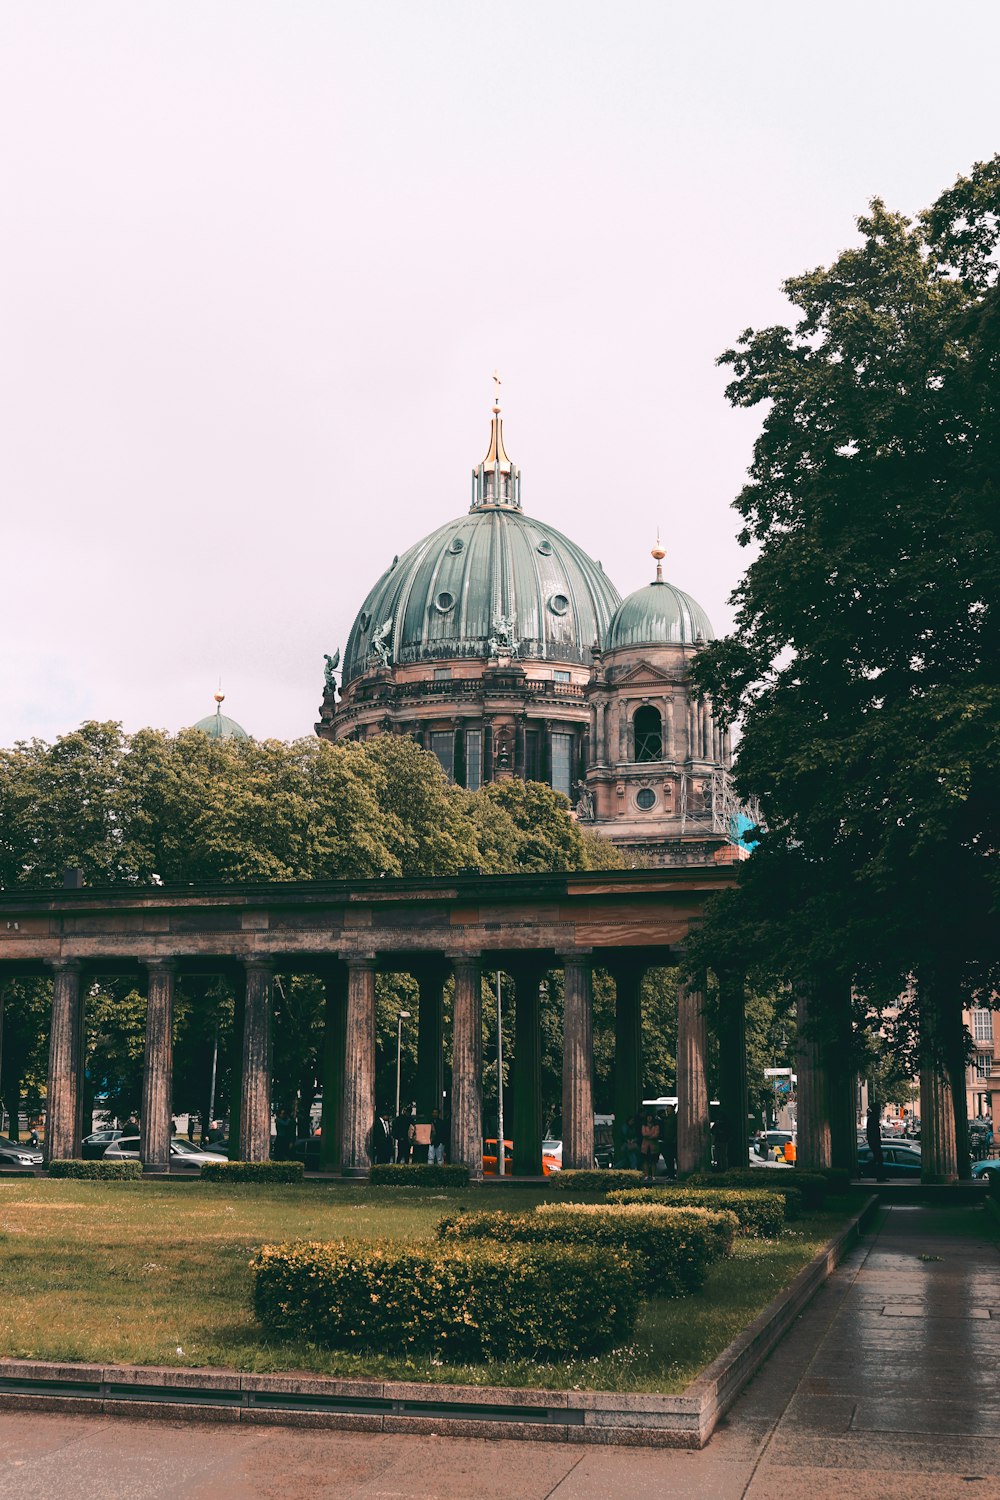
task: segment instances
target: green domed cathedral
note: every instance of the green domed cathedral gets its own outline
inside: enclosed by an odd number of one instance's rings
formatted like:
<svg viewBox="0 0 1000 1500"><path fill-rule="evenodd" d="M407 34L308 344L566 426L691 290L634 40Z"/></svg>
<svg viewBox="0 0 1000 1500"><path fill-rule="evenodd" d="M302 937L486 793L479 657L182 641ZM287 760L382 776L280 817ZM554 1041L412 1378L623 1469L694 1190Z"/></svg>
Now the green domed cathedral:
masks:
<svg viewBox="0 0 1000 1500"><path fill-rule="evenodd" d="M472 473L471 508L395 558L367 594L349 634L338 693L334 672L338 659L329 657L318 734L333 741L389 733L413 735L436 756L449 778L470 789L511 776L546 782L572 799L579 820L654 863L672 864L738 857L730 831L729 744L706 703L690 693L689 664L694 653L714 634L701 605L662 577L663 550L656 544L656 579L624 599L596 561L575 542L522 510L520 473L505 450L500 406L494 404L488 453Z"/></svg>

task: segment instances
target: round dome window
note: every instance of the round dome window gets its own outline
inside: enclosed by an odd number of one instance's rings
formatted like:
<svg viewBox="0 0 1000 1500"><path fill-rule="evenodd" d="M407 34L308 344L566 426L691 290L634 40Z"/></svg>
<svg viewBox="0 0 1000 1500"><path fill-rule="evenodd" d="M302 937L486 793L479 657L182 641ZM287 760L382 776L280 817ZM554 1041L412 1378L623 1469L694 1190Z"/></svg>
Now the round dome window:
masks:
<svg viewBox="0 0 1000 1500"><path fill-rule="evenodd" d="M435 602L435 608L442 613L446 613L453 609L455 602L454 596L449 592L443 591L437 595Z"/></svg>
<svg viewBox="0 0 1000 1500"><path fill-rule="evenodd" d="M549 608L556 616L563 616L568 612L569 606L569 600L564 594L555 594L549 598Z"/></svg>
<svg viewBox="0 0 1000 1500"><path fill-rule="evenodd" d="M641 788L636 796L636 802L638 807L643 810L648 810L654 806L656 801L656 793L650 788Z"/></svg>
<svg viewBox="0 0 1000 1500"><path fill-rule="evenodd" d="M359 622L361 631L364 632L368 629L371 619L371 615L367 611L363 611L359 617Z"/></svg>
<svg viewBox="0 0 1000 1500"><path fill-rule="evenodd" d="M464 549L464 542L461 538L457 537L452 540L448 550L452 554L460 554Z"/></svg>
<svg viewBox="0 0 1000 1500"><path fill-rule="evenodd" d="M543 556L550 556L553 551L552 545L547 539L543 539L538 545L536 550Z"/></svg>

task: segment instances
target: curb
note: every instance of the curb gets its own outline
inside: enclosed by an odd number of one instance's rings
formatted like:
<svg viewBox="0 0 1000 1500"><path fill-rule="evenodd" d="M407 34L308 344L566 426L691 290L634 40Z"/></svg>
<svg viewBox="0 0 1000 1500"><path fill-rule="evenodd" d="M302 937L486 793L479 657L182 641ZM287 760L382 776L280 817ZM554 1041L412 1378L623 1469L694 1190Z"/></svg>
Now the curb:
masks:
<svg viewBox="0 0 1000 1500"><path fill-rule="evenodd" d="M864 1231L879 1206L874 1194L859 1212L725 1350L679 1396L459 1386L208 1370L0 1359L0 1409L129 1416L172 1420L284 1425L331 1429L697 1449L705 1446L719 1420L805 1306Z"/></svg>

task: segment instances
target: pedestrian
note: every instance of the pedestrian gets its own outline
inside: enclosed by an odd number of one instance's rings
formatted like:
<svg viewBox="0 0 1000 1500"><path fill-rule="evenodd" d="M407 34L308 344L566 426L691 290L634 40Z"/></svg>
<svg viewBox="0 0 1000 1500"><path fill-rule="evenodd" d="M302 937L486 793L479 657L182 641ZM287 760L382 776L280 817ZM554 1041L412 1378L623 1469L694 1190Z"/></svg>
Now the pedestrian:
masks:
<svg viewBox="0 0 1000 1500"><path fill-rule="evenodd" d="M444 1148L442 1122L440 1112L437 1108L433 1108L431 1116L430 1127L430 1137L428 1151L428 1165L444 1165Z"/></svg>
<svg viewBox="0 0 1000 1500"><path fill-rule="evenodd" d="M881 1138L881 1107L873 1100L868 1109L866 1128L866 1136L872 1155L874 1174L877 1181L885 1181L884 1159Z"/></svg>
<svg viewBox="0 0 1000 1500"><path fill-rule="evenodd" d="M660 1130L660 1151L664 1159L666 1174L671 1180L677 1176L677 1150L678 1122L676 1109L675 1105L667 1105L662 1120Z"/></svg>
<svg viewBox="0 0 1000 1500"><path fill-rule="evenodd" d="M408 1164L410 1159L411 1145L410 1135L411 1117L409 1109L401 1109L394 1122L393 1133L396 1150L396 1164Z"/></svg>
<svg viewBox="0 0 1000 1500"><path fill-rule="evenodd" d="M288 1160L292 1154L296 1134L295 1121L286 1107L282 1107L278 1111L275 1122L275 1134L274 1157L278 1160Z"/></svg>
<svg viewBox="0 0 1000 1500"><path fill-rule="evenodd" d="M386 1164L391 1163L393 1155L393 1130L391 1112L388 1106L383 1106L375 1122L373 1133L373 1154L376 1164Z"/></svg>
<svg viewBox="0 0 1000 1500"><path fill-rule="evenodd" d="M640 1149L642 1160L644 1179L649 1182L653 1182L660 1153L660 1126L655 1111L648 1111L644 1117L641 1128Z"/></svg>

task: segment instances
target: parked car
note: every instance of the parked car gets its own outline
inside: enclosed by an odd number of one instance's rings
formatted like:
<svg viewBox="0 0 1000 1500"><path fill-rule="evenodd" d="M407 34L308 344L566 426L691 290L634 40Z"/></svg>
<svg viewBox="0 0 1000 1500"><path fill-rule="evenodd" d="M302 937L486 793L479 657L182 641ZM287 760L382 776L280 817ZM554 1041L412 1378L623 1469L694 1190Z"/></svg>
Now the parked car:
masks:
<svg viewBox="0 0 1000 1500"><path fill-rule="evenodd" d="M483 1175L498 1176L497 1138L483 1140ZM546 1176L561 1169L561 1142L559 1142L560 1156L558 1161L555 1156L546 1153L545 1145L550 1143L543 1143L542 1162L542 1174ZM513 1175L513 1142L505 1139L504 1151L505 1175Z"/></svg>
<svg viewBox="0 0 1000 1500"><path fill-rule="evenodd" d="M83 1159L88 1160L99 1159L103 1157L108 1146L114 1141L121 1138L125 1132L121 1129L106 1128L94 1132L83 1139L82 1146Z"/></svg>
<svg viewBox="0 0 1000 1500"><path fill-rule="evenodd" d="M972 1176L974 1180L985 1180L995 1188L1000 1188L1000 1158L993 1156L986 1159L975 1162L972 1168Z"/></svg>
<svg viewBox="0 0 1000 1500"><path fill-rule="evenodd" d="M303 1162L306 1171L321 1171L321 1152L322 1138L318 1134L308 1137L300 1137L295 1140L291 1148L290 1154L292 1159Z"/></svg>
<svg viewBox="0 0 1000 1500"><path fill-rule="evenodd" d="M921 1154L918 1148L899 1140L883 1140L882 1145L884 1168L886 1177L920 1178L921 1173ZM858 1148L858 1176L874 1176L874 1167L871 1147L867 1145Z"/></svg>
<svg viewBox="0 0 1000 1500"><path fill-rule="evenodd" d="M173 1138L170 1144L170 1170L200 1171L203 1166L210 1162L223 1162L229 1160L226 1156L216 1151L203 1150L193 1145L183 1138ZM104 1160L138 1160L141 1156L140 1138L136 1136L121 1136L108 1146L104 1154Z"/></svg>
<svg viewBox="0 0 1000 1500"><path fill-rule="evenodd" d="M753 1141L752 1148L758 1156L773 1159L785 1160L785 1146L790 1143L794 1143L796 1139L795 1132L774 1130L760 1131Z"/></svg>
<svg viewBox="0 0 1000 1500"><path fill-rule="evenodd" d="M15 1142L5 1137L0 1137L0 1164L9 1166L32 1167L42 1166L43 1161L43 1154L41 1150L26 1143Z"/></svg>

